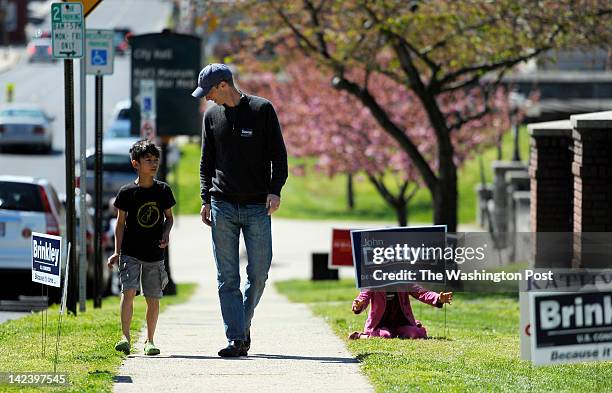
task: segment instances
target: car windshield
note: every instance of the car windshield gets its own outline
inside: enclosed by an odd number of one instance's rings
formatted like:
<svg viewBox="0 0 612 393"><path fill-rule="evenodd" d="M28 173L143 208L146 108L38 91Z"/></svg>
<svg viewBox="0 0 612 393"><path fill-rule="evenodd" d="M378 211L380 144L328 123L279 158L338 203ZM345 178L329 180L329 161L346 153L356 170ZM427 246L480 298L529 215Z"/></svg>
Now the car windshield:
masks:
<svg viewBox="0 0 612 393"><path fill-rule="evenodd" d="M43 112L39 110L33 109L5 109L0 111L0 117L28 117L43 118L45 117Z"/></svg>
<svg viewBox="0 0 612 393"><path fill-rule="evenodd" d="M129 121L115 121L106 132L105 137L112 138L123 138L130 137L131 129L131 125Z"/></svg>
<svg viewBox="0 0 612 393"><path fill-rule="evenodd" d="M39 191L38 186L34 184L2 181L0 184L0 209L24 211L43 212L44 210Z"/></svg>
<svg viewBox="0 0 612 393"><path fill-rule="evenodd" d="M134 170L132 166L128 154L103 154L103 171L118 172L134 173ZM88 170L94 170L95 156L92 155L87 158L86 165Z"/></svg>

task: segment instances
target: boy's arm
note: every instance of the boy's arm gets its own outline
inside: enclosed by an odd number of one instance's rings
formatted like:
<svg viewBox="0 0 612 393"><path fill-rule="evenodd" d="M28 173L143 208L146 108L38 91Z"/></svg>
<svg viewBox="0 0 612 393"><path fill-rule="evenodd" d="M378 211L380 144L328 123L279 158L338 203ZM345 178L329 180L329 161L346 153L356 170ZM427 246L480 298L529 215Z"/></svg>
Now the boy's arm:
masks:
<svg viewBox="0 0 612 393"><path fill-rule="evenodd" d="M169 242L169 234L173 225L173 217L172 210L173 209L169 208L164 210L164 214L165 218L163 234L162 233L162 238L159 242L159 247L162 248L168 247L167 246Z"/></svg>
<svg viewBox="0 0 612 393"><path fill-rule="evenodd" d="M107 266L112 269L113 265L117 262L120 254L121 246L124 232L126 216L126 212L124 210L118 209L117 221L114 233L115 235L115 249L113 254L109 257L107 262Z"/></svg>

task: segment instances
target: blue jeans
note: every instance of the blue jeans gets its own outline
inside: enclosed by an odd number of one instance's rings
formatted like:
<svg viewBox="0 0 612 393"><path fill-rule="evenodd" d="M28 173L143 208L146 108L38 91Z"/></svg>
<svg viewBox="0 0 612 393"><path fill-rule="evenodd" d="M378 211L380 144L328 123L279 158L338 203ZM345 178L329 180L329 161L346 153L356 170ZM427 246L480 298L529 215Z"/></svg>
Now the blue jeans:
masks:
<svg viewBox="0 0 612 393"><path fill-rule="evenodd" d="M240 204L217 200L213 200L211 204L213 249L217 270L218 291L227 340L245 340L256 307L262 295L268 275L272 258L271 218L267 213L266 204ZM239 252L239 237L242 230L248 256L247 273L247 278L243 295L240 289Z"/></svg>

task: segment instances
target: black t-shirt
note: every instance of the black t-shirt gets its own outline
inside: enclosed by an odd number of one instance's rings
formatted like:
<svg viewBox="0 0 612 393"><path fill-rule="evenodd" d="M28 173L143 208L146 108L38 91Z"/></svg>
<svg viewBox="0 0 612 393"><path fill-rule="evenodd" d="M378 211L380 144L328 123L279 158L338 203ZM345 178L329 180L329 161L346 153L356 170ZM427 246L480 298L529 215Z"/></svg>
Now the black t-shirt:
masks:
<svg viewBox="0 0 612 393"><path fill-rule="evenodd" d="M164 211L176 204L171 188L168 184L155 180L151 187L145 188L133 183L122 186L114 202L115 207L126 212L126 223L121 248L121 253L141 260L151 262L164 260L164 249L158 247L162 237L165 218Z"/></svg>

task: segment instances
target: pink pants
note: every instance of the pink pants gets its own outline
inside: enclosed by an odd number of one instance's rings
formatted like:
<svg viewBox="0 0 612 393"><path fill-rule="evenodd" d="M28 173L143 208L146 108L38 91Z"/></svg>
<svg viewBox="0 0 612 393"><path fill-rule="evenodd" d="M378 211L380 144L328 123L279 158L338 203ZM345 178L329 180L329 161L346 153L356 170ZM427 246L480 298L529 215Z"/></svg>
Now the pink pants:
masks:
<svg viewBox="0 0 612 393"><path fill-rule="evenodd" d="M415 339L422 339L427 338L427 333L425 327L417 327L408 325L404 325L394 328L382 327L375 329L370 333L370 337L394 338Z"/></svg>

